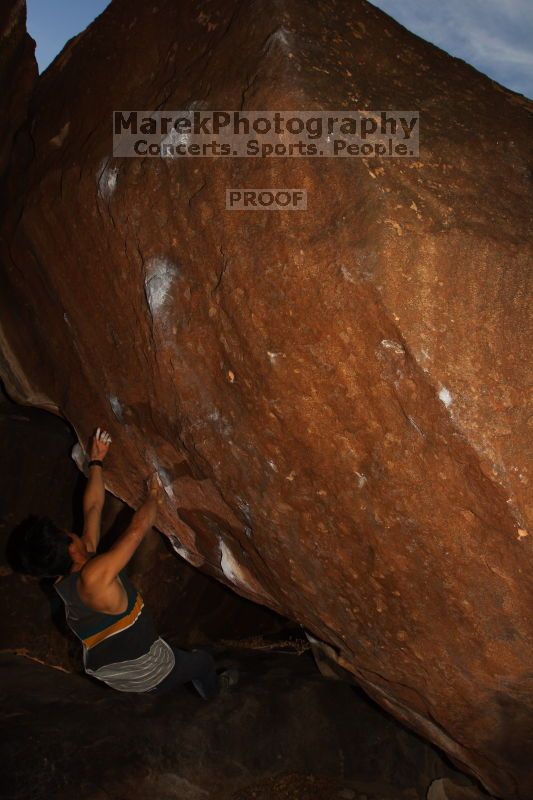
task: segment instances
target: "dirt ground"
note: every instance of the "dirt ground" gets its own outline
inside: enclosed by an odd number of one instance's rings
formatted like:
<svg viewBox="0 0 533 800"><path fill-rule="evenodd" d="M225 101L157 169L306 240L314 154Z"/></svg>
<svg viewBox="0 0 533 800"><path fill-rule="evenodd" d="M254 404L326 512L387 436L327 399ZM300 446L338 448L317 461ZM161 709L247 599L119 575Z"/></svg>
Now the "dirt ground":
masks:
<svg viewBox="0 0 533 800"><path fill-rule="evenodd" d="M408 789L398 794L398 790L393 787L379 787L367 785L355 787L352 781L344 781L312 775L290 774L284 774L261 781L228 795L224 800L418 800L419 794L413 789Z"/></svg>

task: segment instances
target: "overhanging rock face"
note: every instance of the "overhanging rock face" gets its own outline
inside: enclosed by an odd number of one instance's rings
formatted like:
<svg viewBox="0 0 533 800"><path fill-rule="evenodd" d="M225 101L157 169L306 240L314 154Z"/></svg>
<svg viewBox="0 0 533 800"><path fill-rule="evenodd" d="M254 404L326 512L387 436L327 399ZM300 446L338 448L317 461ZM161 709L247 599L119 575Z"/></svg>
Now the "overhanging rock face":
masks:
<svg viewBox="0 0 533 800"><path fill-rule="evenodd" d="M2 99L2 113L0 119L0 176L8 161L14 137L26 116L28 101L37 76L37 66L34 56L34 43L26 31L26 11L24 1L7 0L0 8L0 92Z"/></svg>
<svg viewBox="0 0 533 800"><path fill-rule="evenodd" d="M470 770L498 797L525 800L531 796L530 740L532 723L531 537L528 532L527 329L528 225L532 217L528 140L531 135L531 104L412 35L366 2L290 0L144 3L118 0L80 37L69 45L35 85L26 128L17 138L9 178L13 198L3 209L1 294L4 381L14 398L55 410L71 421L82 440L97 422L113 430L114 449L106 475L108 488L133 506L141 502L145 475L157 468L166 484L167 502L158 523L181 555L239 592L301 622L379 702ZM422 154L416 159L112 159L111 116L113 109L191 109L409 109L421 111ZM309 210L299 214L225 213L225 189L237 186L306 188Z"/></svg>

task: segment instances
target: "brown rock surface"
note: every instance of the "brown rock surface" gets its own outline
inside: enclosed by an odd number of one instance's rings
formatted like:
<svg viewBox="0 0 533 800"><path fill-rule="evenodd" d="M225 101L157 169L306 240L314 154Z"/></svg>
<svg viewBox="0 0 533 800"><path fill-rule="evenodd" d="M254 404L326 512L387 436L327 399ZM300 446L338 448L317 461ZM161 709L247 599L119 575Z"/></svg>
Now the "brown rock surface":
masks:
<svg viewBox="0 0 533 800"><path fill-rule="evenodd" d="M0 5L0 96L2 100L0 119L0 177L8 161L14 138L26 117L28 101L37 75L37 66L34 56L34 43L26 30L26 5L24 0L7 0Z"/></svg>
<svg viewBox="0 0 533 800"><path fill-rule="evenodd" d="M483 796L476 787L460 786L447 778L439 778L430 785L427 795L427 800L483 800Z"/></svg>
<svg viewBox="0 0 533 800"><path fill-rule="evenodd" d="M530 495L528 491L528 234L532 213L529 152L532 104L419 39L364 1L170 2L146 3L116 0L86 33L70 44L35 85L26 132L17 137L10 178L19 198L7 207L2 226L0 296L3 333L3 376L14 397L63 413L84 439L96 417L113 430L115 446L107 487L133 507L140 502L144 477L155 466L166 479L168 500L158 524L186 559L245 595L303 623L382 705L446 751L500 797L525 800L531 796L532 664ZM422 146L419 160L203 160L111 159L111 111L116 108L207 108L388 108L421 110ZM300 186L309 192L309 211L297 215L225 213L225 188L233 186ZM151 280L169 283L164 303L156 310L147 303Z"/></svg>

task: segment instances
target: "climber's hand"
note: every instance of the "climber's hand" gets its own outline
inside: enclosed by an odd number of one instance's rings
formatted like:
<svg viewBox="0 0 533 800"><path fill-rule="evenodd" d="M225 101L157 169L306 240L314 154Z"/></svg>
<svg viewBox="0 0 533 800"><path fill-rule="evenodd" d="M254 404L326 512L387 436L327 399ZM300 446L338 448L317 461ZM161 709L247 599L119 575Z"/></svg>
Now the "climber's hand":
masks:
<svg viewBox="0 0 533 800"><path fill-rule="evenodd" d="M110 434L106 431L100 428L97 428L90 441L89 448L89 454L90 460L103 460L107 454L112 440Z"/></svg>
<svg viewBox="0 0 533 800"><path fill-rule="evenodd" d="M164 490L163 485L159 476L157 472L154 472L147 481L148 497L156 501L158 505L162 505L164 498Z"/></svg>

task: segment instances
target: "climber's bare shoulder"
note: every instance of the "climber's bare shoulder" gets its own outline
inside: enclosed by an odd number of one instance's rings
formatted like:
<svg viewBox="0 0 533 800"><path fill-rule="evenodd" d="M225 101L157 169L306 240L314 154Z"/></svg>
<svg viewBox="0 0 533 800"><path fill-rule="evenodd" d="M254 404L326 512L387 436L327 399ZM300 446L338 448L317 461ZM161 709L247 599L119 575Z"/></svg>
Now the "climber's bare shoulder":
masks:
<svg viewBox="0 0 533 800"><path fill-rule="evenodd" d="M105 554L93 558L82 568L78 585L78 593L83 603L93 610L109 614L120 614L126 610L128 603L128 597L120 578L116 576L109 580L108 565L99 561L105 561Z"/></svg>

